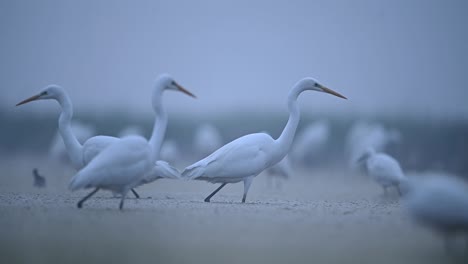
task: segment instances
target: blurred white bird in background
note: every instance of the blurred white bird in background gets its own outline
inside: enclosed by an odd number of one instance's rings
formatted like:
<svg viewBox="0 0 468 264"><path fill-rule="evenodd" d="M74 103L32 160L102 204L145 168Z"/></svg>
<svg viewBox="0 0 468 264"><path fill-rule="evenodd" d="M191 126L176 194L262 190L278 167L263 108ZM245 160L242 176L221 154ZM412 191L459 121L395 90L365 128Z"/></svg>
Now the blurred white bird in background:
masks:
<svg viewBox="0 0 468 264"><path fill-rule="evenodd" d="M176 164L181 158L181 154L178 147L176 142L173 140L165 140L162 145L161 148L160 155L160 159L165 161L171 164Z"/></svg>
<svg viewBox="0 0 468 264"><path fill-rule="evenodd" d="M60 105L62 109L59 119L59 131L63 139L71 161L75 168L79 170L88 164L90 161L111 144L117 142L119 138L108 136L94 136L85 141L83 145L78 141L71 128L71 120L73 116L73 109L71 100L63 88L56 85L50 85L40 92L40 93L18 103L17 106L36 100L52 99L56 100ZM156 115L156 119L161 116L160 121L155 123L152 136L154 143L152 146L156 158L159 154L161 143L163 139L167 123L167 117L162 105L161 99L163 90L173 90L183 92L190 96L195 97L194 95L175 82L168 74L162 74L156 80L152 98L155 111L161 113ZM132 189L136 197L140 196ZM168 170L173 171L173 168L168 168ZM157 178L156 176L151 178Z"/></svg>
<svg viewBox="0 0 468 264"><path fill-rule="evenodd" d="M144 132L142 128L138 126L134 125L130 125L121 130L117 136L117 137L122 138L126 136L136 135L143 136L144 136Z"/></svg>
<svg viewBox="0 0 468 264"><path fill-rule="evenodd" d="M220 132L215 126L211 124L206 123L198 126L195 132L193 142L193 148L195 156L197 159L206 157L214 151L221 147L223 143L223 140Z"/></svg>
<svg viewBox="0 0 468 264"><path fill-rule="evenodd" d="M321 85L311 78L304 78L295 84L288 96L289 119L285 127L280 136L276 140L266 133L260 133L250 134L239 138L225 145L207 157L189 166L183 171L182 176L186 179L204 180L213 183L221 183L220 187L206 197L205 202L209 202L211 198L228 183L235 183L243 181L244 185L244 191L242 202L244 203L253 178L267 168L277 163L285 157L289 151L300 119L300 111L297 102L297 98L303 91L310 90L327 93L343 98L345 97Z"/></svg>
<svg viewBox="0 0 468 264"><path fill-rule="evenodd" d="M368 174L382 187L384 191L384 195L387 195L387 187L395 187L401 196L400 184L405 178L404 174L398 162L392 157L384 153L378 153L372 148L368 148L366 151L357 162L365 162Z"/></svg>
<svg viewBox="0 0 468 264"><path fill-rule="evenodd" d="M122 195L121 202L119 208L122 209L124 199L128 191L137 186L151 182L160 178L180 178L180 173L166 162L162 161L155 162L159 159L160 150L167 125L167 114L162 102L162 93L166 90L173 90L183 92L190 96L195 98L195 96L184 88L175 82L171 76L164 74L158 77L155 84L152 95L152 105L156 116L151 137L149 141L140 136L133 136L125 137L125 142L115 141L111 146L96 157L96 160L91 162L76 175L72 180L70 184L70 190L76 190L82 188L95 188L91 193L78 202L77 207L81 208L83 203L100 189L106 189ZM151 162L152 166L147 166L147 161Z"/></svg>
<svg viewBox="0 0 468 264"><path fill-rule="evenodd" d="M461 235L465 236L466 247L468 250L468 187L467 183L459 178L444 176L430 176L417 179L412 178L403 182L402 185L404 194L403 199L403 204L410 216L418 223L424 226L432 229L443 236L445 240L445 247L447 251L453 248L453 243L457 235Z"/></svg>
<svg viewBox="0 0 468 264"><path fill-rule="evenodd" d="M63 140L61 136L60 131L57 131L56 134L52 140L50 145L49 152L50 157L55 161L59 162L59 163L67 165L72 165ZM91 137L97 133L93 126L76 121L72 121L71 128L72 132L76 137L78 141L82 144Z"/></svg>
<svg viewBox="0 0 468 264"><path fill-rule="evenodd" d="M350 168L356 170L358 164L356 161L365 153L367 149L372 148L376 151L384 151L390 143L398 143L401 139L400 133L394 129L386 129L383 125L376 123L371 123L359 121L353 125L348 134L346 140L346 152L348 156L348 163Z"/></svg>
<svg viewBox="0 0 468 264"><path fill-rule="evenodd" d="M320 155L327 143L330 135L330 127L328 122L324 120L320 120L312 123L299 132L297 137L293 145L290 155L295 164L303 166L310 166L312 161Z"/></svg>
<svg viewBox="0 0 468 264"><path fill-rule="evenodd" d="M281 181L284 180L290 179L293 173L293 168L292 168L289 156L291 154L287 154L281 161L274 165L266 169L265 171L267 174L268 180L272 182L270 183L276 182L276 186L277 188L281 188Z"/></svg>

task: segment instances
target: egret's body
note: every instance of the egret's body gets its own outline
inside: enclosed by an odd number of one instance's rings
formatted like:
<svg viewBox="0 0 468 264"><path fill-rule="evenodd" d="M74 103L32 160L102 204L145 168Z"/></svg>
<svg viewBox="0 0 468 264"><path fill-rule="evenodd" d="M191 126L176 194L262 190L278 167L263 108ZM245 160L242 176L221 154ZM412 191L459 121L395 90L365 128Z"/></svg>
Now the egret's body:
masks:
<svg viewBox="0 0 468 264"><path fill-rule="evenodd" d="M418 181L413 180L406 183L407 192L405 193L403 203L409 214L415 221L436 231L445 236L447 250L450 243L449 238L460 233L465 235L467 239L467 248L468 246L468 185L461 180L454 178L437 176L439 177L428 177Z"/></svg>
<svg viewBox="0 0 468 264"><path fill-rule="evenodd" d="M203 158L210 154L222 146L223 140L221 134L217 128L213 125L209 124L201 124L196 130L194 137L194 150L197 158Z"/></svg>
<svg viewBox="0 0 468 264"><path fill-rule="evenodd" d="M64 90L60 87L55 85L50 85L40 93L17 104L20 105L31 101L43 99L54 99L58 101L62 108L62 112L59 119L59 130L63 139L71 160L77 170L79 170L88 164L104 150L118 142L120 138L105 136L95 136L89 139L82 145L79 142L73 133L70 125L73 112L71 101ZM161 145L165 132L167 124L167 115L162 104L162 92L165 90L174 90L183 92L193 97L195 96L186 90L175 82L168 74L162 74L157 79L153 90L152 99L153 108L156 114L156 118L151 138L149 142L151 149L154 162L158 158ZM152 170L148 170L148 173L156 172L165 170L163 175L167 175L175 171L169 166L163 166L155 164L159 168ZM157 179L157 176L148 176L147 180L139 182L141 184L148 183L150 179ZM112 157L110 154L106 154L106 160ZM178 173L170 177L179 177ZM107 187L103 189L113 190ZM137 197L139 196L132 190Z"/></svg>
<svg viewBox="0 0 468 264"><path fill-rule="evenodd" d="M130 136L121 139L113 143L107 148L102 151L90 162L73 177L70 183L69 187L72 191L84 188L95 188L91 195L101 189L105 189L121 195L120 209L122 209L124 200L129 190L137 186L144 177L146 173L154 167L154 157L152 154L151 146L145 138L138 136ZM90 195L78 202L78 207L81 208L84 201L90 197Z"/></svg>
<svg viewBox="0 0 468 264"><path fill-rule="evenodd" d="M294 143L291 152L291 156L296 163L303 165L310 165L310 162L316 158L325 146L328 140L330 132L329 124L325 121L318 121L309 125L305 128L298 134L297 138Z"/></svg>
<svg viewBox="0 0 468 264"><path fill-rule="evenodd" d="M384 189L385 195L388 187L396 187L401 196L400 184L405 178L404 174L398 162L392 157L386 154L382 153L377 153L372 149L368 149L365 154L361 157L361 161L365 160L368 174Z"/></svg>
<svg viewBox="0 0 468 264"><path fill-rule="evenodd" d="M310 78L305 78L297 83L289 93L288 102L288 106L290 113L288 123L279 138L275 140L269 135L265 133L260 133L250 134L239 138L225 145L207 157L187 167L181 175L185 178L190 179L203 180L214 183L221 183L223 184L204 200L209 203L211 197L215 194L228 183L244 182L244 194L241 202L245 202L247 194L253 178L267 168L277 163L285 157L289 150L300 119L300 113L297 101L299 94L306 90L312 90L329 93L344 98L343 96L319 84L314 80Z"/></svg>

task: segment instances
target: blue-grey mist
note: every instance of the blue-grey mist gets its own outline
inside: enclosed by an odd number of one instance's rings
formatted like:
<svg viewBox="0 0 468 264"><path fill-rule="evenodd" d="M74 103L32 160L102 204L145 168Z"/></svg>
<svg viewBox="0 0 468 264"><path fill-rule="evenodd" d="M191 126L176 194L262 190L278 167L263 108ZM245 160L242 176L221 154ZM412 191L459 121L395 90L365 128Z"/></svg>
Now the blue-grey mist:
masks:
<svg viewBox="0 0 468 264"><path fill-rule="evenodd" d="M168 109L170 120L167 137L179 140L185 148L190 148L191 132L198 123L207 120L219 125L227 141L246 133L266 130L277 136L287 120L286 96L292 85L302 77L310 76L348 97L347 101L323 94L305 93L299 98L303 116L300 127L318 117L334 119L332 156L341 153L345 134L355 119L372 119L400 129L406 141L394 153L404 162L406 152L410 149L437 156L417 166L422 168L435 162L447 164L457 160L456 165L445 165L457 172L467 172L464 151L468 109L465 83L468 64L467 1L404 1L244 1L20 1L0 1L0 65L1 77L0 117L2 121L2 150L29 149L40 151L45 149L56 128L57 103L38 102L15 108L16 103L52 83L61 85L68 91L73 101L77 118L96 124L99 133L114 134L124 126L137 123L144 126L148 136L152 122L150 96L154 78L160 73L168 72L181 84L198 96L197 100L174 93L166 93L164 101Z"/></svg>

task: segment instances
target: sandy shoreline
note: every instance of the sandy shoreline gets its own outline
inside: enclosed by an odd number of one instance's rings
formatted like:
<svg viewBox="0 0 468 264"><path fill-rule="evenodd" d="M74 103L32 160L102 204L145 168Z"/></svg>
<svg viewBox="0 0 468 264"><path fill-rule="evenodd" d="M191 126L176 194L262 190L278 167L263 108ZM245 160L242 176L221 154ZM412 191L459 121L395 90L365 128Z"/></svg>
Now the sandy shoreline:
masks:
<svg viewBox="0 0 468 264"><path fill-rule="evenodd" d="M203 198L217 186L210 183L164 180L138 189L143 199L127 199L124 212L117 211L118 201L108 192L101 192L87 202L82 210L76 209L75 204L86 192L69 193L66 189L67 179L50 176L48 189L41 190L30 187L31 179L19 176L26 168L14 169L10 169L10 177L17 177L16 181L11 178L0 187L0 263L99 262L123 263L134 262L189 263L434 263L466 263L467 257L462 251L454 255L447 255L443 248L443 241L436 235L416 225L407 217L396 196L386 198L381 195L381 189L367 179L349 177L337 170L299 171L292 181L284 182L281 190L268 188L265 175L260 175L253 183L246 204L241 204L242 184L228 186L208 203L203 203ZM44 173L56 172L56 168L47 168Z"/></svg>

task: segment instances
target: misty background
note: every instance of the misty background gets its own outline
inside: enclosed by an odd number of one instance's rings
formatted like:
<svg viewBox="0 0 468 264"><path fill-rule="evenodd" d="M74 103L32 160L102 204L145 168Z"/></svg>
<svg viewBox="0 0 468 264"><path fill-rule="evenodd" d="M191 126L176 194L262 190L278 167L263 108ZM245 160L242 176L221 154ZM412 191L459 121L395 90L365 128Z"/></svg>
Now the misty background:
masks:
<svg viewBox="0 0 468 264"><path fill-rule="evenodd" d="M299 99L303 117L299 128L316 119L326 119L331 121L331 142L322 160L341 163L346 134L356 120L378 121L401 132L403 141L387 150L399 159L405 169L440 169L464 175L468 174L467 139L468 128L465 79L468 60L467 1L446 1L211 1L20 1L0 1L0 69L2 73L0 105L0 154L27 152L44 153L55 133L59 111L58 103L42 101L19 107L13 105L52 83L59 84L67 90L74 104L76 119L95 125L99 134L115 135L127 125L140 125L149 136L153 121L150 98L153 82L157 75L164 72L170 73L180 84L198 96L197 100L175 93L166 92L164 101L169 113L169 125L166 138L176 139L185 151L191 148L192 132L199 123L210 122L219 127L226 142L246 133L267 131L276 137L285 125L288 116L286 102L287 95L293 84L303 77L309 76L348 97L347 101L318 93L304 93Z"/></svg>

